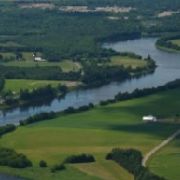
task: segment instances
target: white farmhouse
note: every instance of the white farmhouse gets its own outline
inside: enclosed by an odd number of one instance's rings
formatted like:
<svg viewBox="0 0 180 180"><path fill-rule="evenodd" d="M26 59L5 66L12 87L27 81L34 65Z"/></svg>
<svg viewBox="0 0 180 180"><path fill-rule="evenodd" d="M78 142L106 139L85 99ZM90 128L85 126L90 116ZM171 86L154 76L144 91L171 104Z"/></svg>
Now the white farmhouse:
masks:
<svg viewBox="0 0 180 180"><path fill-rule="evenodd" d="M152 115L147 115L149 116L143 116L142 120L145 122L157 122L157 118L156 117Z"/></svg>
<svg viewBox="0 0 180 180"><path fill-rule="evenodd" d="M34 61L41 62L43 62L47 60L40 58L42 57L34 56Z"/></svg>

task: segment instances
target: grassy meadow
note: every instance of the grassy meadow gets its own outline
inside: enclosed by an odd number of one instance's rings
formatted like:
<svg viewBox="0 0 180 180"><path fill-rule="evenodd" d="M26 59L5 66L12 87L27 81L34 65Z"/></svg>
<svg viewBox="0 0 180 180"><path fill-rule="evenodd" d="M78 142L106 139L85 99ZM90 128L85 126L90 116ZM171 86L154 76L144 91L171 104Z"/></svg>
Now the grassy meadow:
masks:
<svg viewBox="0 0 180 180"><path fill-rule="evenodd" d="M81 84L79 82L71 81L64 81L42 80L32 80L20 79L22 80L18 79L7 79L5 85L4 90L6 91L10 90L17 93L22 89L26 89L33 90L33 89L42 87L48 85L52 85L50 86L55 87L59 85L59 84L64 85L65 85L71 89L72 88L74 88Z"/></svg>
<svg viewBox="0 0 180 180"><path fill-rule="evenodd" d="M179 136L172 142L156 154L155 154L149 162L148 164L150 168L153 172L165 177L169 180L179 180L180 174L180 163L179 165L180 159L180 136Z"/></svg>
<svg viewBox="0 0 180 180"><path fill-rule="evenodd" d="M142 123L142 116L148 114L159 115L171 118L179 112L180 100L176 97L180 97L180 89L176 89L142 98L124 101L102 107L97 107L93 110L81 113L66 115L61 115L55 119L34 124L24 127L19 127L16 131L3 136L0 140L0 145L4 147L9 147L14 149L18 152L26 154L33 162L33 168L18 171L7 168L0 168L0 171L18 174L36 179L42 179L38 177L43 170L38 167L38 162L43 159L47 162L49 166L63 161L64 158L71 154L88 153L95 155L96 160L95 164L80 164L72 166L68 165L68 170L54 174L60 177L65 173L64 179L71 180L71 171L86 173L92 176L98 177L101 179L107 172L108 176L113 176L114 179L118 179L117 165L111 162L104 161L105 156L113 147L128 148L135 148L141 150L144 155L146 153L177 129L180 126L172 122L166 123ZM128 174L125 170L119 167L119 171L122 171L121 180L131 180L132 176ZM52 179L52 175L47 168L46 176ZM80 175L78 179L86 179ZM178 169L174 169L174 171L178 171Z"/></svg>
<svg viewBox="0 0 180 180"><path fill-rule="evenodd" d="M139 67L143 67L147 66L147 62L143 60L130 57L126 56L113 56L111 59L110 63L109 64L109 65L114 66L124 66L125 68L130 67L132 67L134 69Z"/></svg>
<svg viewBox="0 0 180 180"><path fill-rule="evenodd" d="M177 40L173 40L171 41L172 43L177 45L180 46L180 39L175 39Z"/></svg>

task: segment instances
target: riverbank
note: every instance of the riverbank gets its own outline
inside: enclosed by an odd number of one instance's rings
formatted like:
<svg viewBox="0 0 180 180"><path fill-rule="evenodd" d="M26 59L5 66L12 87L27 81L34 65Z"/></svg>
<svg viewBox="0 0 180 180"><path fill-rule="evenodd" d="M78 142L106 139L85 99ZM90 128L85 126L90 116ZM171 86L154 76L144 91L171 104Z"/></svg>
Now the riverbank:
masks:
<svg viewBox="0 0 180 180"><path fill-rule="evenodd" d="M160 50L165 51L171 53L180 53L180 51L175 49L169 48L162 46L156 44L156 47Z"/></svg>
<svg viewBox="0 0 180 180"><path fill-rule="evenodd" d="M179 41L178 41L180 37L180 35L178 34L174 34L176 35L167 35L158 39L156 42L156 47L160 49L161 50L165 51L170 52L180 53L180 48Z"/></svg>

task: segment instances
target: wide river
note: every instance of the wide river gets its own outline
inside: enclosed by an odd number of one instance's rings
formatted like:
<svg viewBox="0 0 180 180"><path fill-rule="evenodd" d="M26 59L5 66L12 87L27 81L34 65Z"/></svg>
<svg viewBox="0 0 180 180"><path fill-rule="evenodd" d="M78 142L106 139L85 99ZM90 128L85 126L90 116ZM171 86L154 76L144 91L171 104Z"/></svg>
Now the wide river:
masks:
<svg viewBox="0 0 180 180"><path fill-rule="evenodd" d="M180 54L176 53L170 53L159 50L155 47L156 38L141 38L143 39L125 41L121 42L104 44L104 47L113 49L120 52L128 51L147 57L149 53L155 61L158 66L153 74L150 74L137 79L133 79L122 82L121 83L117 82L113 82L107 85L98 88L82 90L76 90L68 93L64 98L59 100L55 99L48 104L40 106L21 107L17 107L9 110L3 111L5 112L0 111L0 125L4 125L9 123L18 124L19 120L24 119L32 115L42 112L56 111L60 111L65 109L70 106L77 107L91 103L96 104L103 100L112 99L119 91L123 92L127 91L130 92L137 88L143 88L154 87L166 84L166 83L174 80L180 78Z"/></svg>
<svg viewBox="0 0 180 180"><path fill-rule="evenodd" d="M143 88L154 87L166 84L166 83L180 78L180 54L164 52L156 49L155 45L156 39L154 38L141 38L143 39L125 41L121 42L104 44L104 47L113 49L120 52L133 52L142 56L147 57L149 53L155 61L158 66L153 74L146 75L138 79L134 79L128 80L124 82L119 83L117 82L113 82L107 85L98 88L83 90L76 90L71 92L66 95L64 99L55 99L47 105L38 106L22 107L24 108L19 107L8 110L4 112L0 111L0 125L4 125L9 123L18 124L19 120L24 119L32 115L42 112L56 111L60 111L65 109L70 106L77 107L88 104L91 102L95 104L99 103L102 100L106 100L112 98L119 92L124 92L126 91L131 92L137 88ZM4 175L0 175L0 179L7 180L21 180L18 178Z"/></svg>

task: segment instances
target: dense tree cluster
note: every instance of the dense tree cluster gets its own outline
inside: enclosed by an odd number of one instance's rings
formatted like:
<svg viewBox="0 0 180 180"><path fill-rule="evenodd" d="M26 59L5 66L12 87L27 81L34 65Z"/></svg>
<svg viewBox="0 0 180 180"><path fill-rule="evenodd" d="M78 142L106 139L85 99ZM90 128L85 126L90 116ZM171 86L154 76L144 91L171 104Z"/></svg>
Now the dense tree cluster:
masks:
<svg viewBox="0 0 180 180"><path fill-rule="evenodd" d="M7 166L15 168L22 168L31 167L32 165L32 163L25 155L17 153L13 150L12 149L4 148L0 148L0 165L3 166Z"/></svg>
<svg viewBox="0 0 180 180"><path fill-rule="evenodd" d="M67 157L64 161L64 163L70 163L74 164L75 163L84 163L95 162L95 159L92 155L88 154L80 154L78 155L74 155Z"/></svg>
<svg viewBox="0 0 180 180"><path fill-rule="evenodd" d="M65 114L77 113L87 111L95 107L94 106L91 102L89 105L80 106L79 108L69 107L63 111Z"/></svg>
<svg viewBox="0 0 180 180"><path fill-rule="evenodd" d="M66 169L65 165L62 163L54 165L51 169L51 172L54 173L57 171L61 171Z"/></svg>
<svg viewBox="0 0 180 180"><path fill-rule="evenodd" d="M117 149L113 149L111 153L107 154L106 159L109 160L113 160L126 169L131 173L134 175L134 179L137 180L165 180L165 178L161 177L158 176L149 171L150 170L142 166L142 161L143 157L140 151L134 149L130 149L124 150L126 149L121 149L115 148Z"/></svg>
<svg viewBox="0 0 180 180"><path fill-rule="evenodd" d="M26 89L24 90L20 90L20 100L27 101L31 101L40 99L44 98L42 99L52 98L56 96L56 89L50 86L51 85L46 85L48 86L38 88L33 90L34 91L30 91Z"/></svg>
<svg viewBox="0 0 180 180"><path fill-rule="evenodd" d="M82 81L89 86L100 86L100 85L108 83L113 80L116 81L121 81L126 79L130 77L130 75L126 69L122 67L120 67L112 66L113 67L106 66L88 65L84 67L84 75Z"/></svg>

